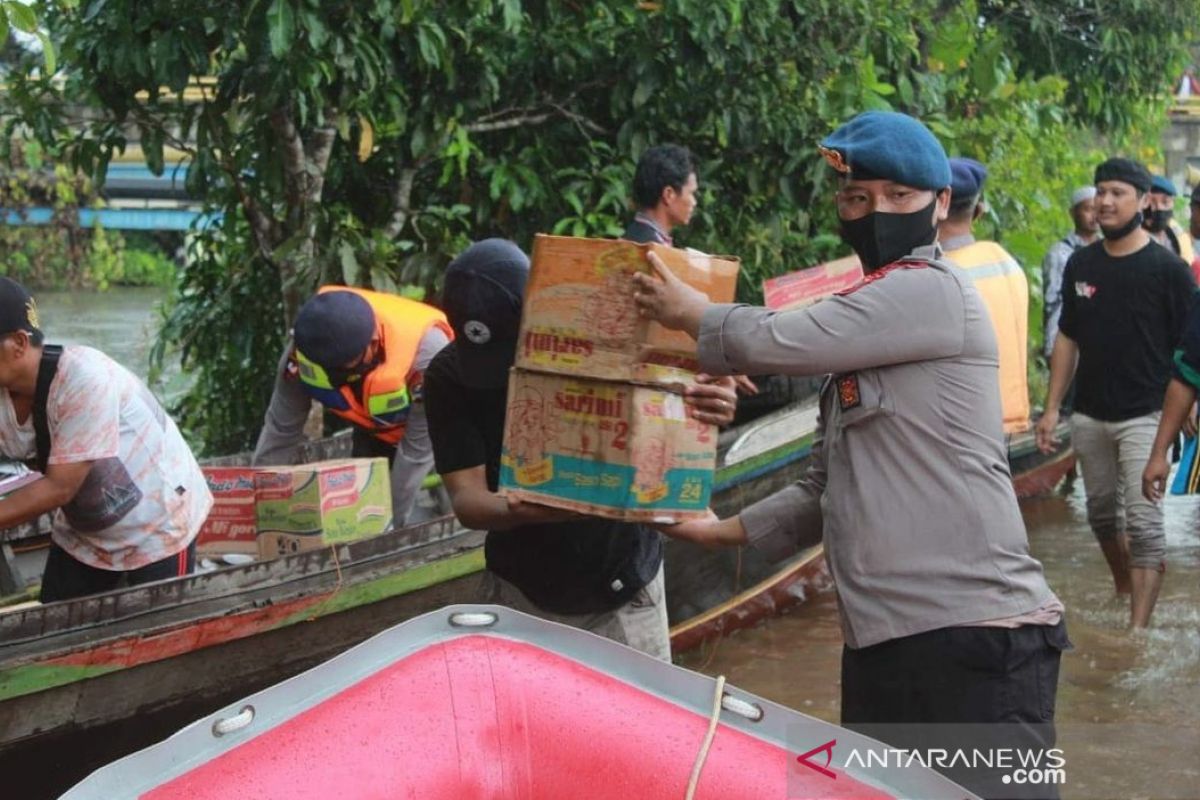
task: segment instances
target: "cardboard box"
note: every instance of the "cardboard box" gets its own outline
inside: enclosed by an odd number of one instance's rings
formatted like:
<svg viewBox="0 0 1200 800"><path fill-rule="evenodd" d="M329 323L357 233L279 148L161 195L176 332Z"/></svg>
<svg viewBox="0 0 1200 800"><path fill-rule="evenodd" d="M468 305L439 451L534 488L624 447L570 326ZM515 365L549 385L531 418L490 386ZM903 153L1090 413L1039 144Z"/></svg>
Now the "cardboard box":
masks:
<svg viewBox="0 0 1200 800"><path fill-rule="evenodd" d="M257 469L249 467L201 467L214 500L214 504L197 538L197 554L202 555L221 555L230 553L253 554L258 553L254 477Z"/></svg>
<svg viewBox="0 0 1200 800"><path fill-rule="evenodd" d="M645 255L648 249L658 254L679 278L704 292L715 302L733 301L739 265L736 259L712 256L653 244L641 245L624 241L538 235L534 242L531 273L526 289L516 367L527 370L659 385L688 383L697 369L695 342L684 333L668 330L639 316L635 302L632 275L652 269Z"/></svg>
<svg viewBox="0 0 1200 800"><path fill-rule="evenodd" d="M679 520L704 515L711 495L717 436L716 427L689 418L682 396L662 389L593 379L544 374L514 369L511 373L499 486L508 494L537 503L609 518L633 521Z"/></svg>
<svg viewBox="0 0 1200 800"><path fill-rule="evenodd" d="M804 307L831 295L851 288L861 281L864 275L859 259L855 254L843 258L766 280L763 284L764 306L774 310L791 310Z"/></svg>
<svg viewBox="0 0 1200 800"><path fill-rule="evenodd" d="M272 558L382 534L392 526L392 504L388 461L382 458L368 459L346 459L289 467L260 468L255 475L257 543L260 558Z"/></svg>

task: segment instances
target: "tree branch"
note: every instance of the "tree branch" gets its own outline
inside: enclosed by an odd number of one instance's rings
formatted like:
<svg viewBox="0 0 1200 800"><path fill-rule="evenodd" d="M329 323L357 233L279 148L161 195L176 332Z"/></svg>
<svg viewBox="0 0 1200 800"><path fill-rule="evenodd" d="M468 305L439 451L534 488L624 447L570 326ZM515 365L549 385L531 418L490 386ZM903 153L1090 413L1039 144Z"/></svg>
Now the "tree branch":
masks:
<svg viewBox="0 0 1200 800"><path fill-rule="evenodd" d="M402 232L411 212L411 195L417 171L415 168L406 168L401 170L399 177L395 185L392 195L394 210L392 215L385 228L385 235L390 239L396 238Z"/></svg>
<svg viewBox="0 0 1200 800"><path fill-rule="evenodd" d="M478 133L491 132L541 124L550 118L552 114L548 112L540 114L526 114L499 120L487 122L476 122L461 126L470 133Z"/></svg>
<svg viewBox="0 0 1200 800"><path fill-rule="evenodd" d="M308 176L309 180L306 193L307 203L315 205L321 201L325 179L329 161L337 133L335 128L327 126L315 129L305 149L308 163Z"/></svg>
<svg viewBox="0 0 1200 800"><path fill-rule="evenodd" d="M279 140L285 175L285 189L289 229L298 224L304 203L308 179L306 166L307 161L302 140L288 110L282 107L276 109L269 114L269 121Z"/></svg>

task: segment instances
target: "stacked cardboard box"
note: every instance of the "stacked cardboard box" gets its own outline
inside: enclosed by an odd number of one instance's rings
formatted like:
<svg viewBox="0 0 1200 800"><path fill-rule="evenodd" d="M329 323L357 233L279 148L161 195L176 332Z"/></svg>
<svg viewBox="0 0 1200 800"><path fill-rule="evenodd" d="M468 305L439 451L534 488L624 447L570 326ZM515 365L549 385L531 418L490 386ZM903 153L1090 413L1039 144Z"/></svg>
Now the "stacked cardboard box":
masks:
<svg viewBox="0 0 1200 800"><path fill-rule="evenodd" d="M255 499L255 467L203 467L202 470L214 499L214 504L197 538L197 553L201 555L256 554L258 550Z"/></svg>
<svg viewBox="0 0 1200 800"><path fill-rule="evenodd" d="M298 466L260 469L255 477L258 554L260 558L267 559L378 535L389 529L392 523L392 505L388 461L382 458L368 459L345 459Z"/></svg>
<svg viewBox="0 0 1200 800"><path fill-rule="evenodd" d="M510 382L500 485L509 494L538 503L621 520L671 520L704 514L710 498L717 437L715 427L692 419L680 392L692 381L698 366L692 338L640 318L633 297L633 274L650 271L646 250L657 252L674 274L720 303L734 299L738 261L655 245L639 245L624 241L538 236L534 243L532 269L526 291L516 363Z"/></svg>
<svg viewBox="0 0 1200 800"><path fill-rule="evenodd" d="M287 467L207 467L203 470L214 497L214 506L197 540L197 552L207 555L257 554L259 558L268 559L380 534L392 527L391 487L386 459L342 459Z"/></svg>

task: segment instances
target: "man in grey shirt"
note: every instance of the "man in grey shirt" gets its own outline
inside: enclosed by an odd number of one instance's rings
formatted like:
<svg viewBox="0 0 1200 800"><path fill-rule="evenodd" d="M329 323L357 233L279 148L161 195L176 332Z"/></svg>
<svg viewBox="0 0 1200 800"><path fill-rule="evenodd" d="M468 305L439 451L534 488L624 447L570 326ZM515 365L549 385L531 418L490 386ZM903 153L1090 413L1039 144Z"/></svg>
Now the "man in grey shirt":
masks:
<svg viewBox="0 0 1200 800"><path fill-rule="evenodd" d="M781 556L822 537L838 594L846 645L842 665L843 724L1012 723L1001 737L1006 746L1035 749L1052 746L1054 701L1061 651L1068 645L1060 603L1046 584L1041 564L1031 556L1008 466L1001 425L997 343L983 302L967 274L941 261L934 237L948 207L950 174L945 152L927 128L907 115L867 111L825 139L820 151L841 176L836 200L842 236L858 253L867 275L858 287L806 309L781 313L738 305L714 305L669 274L653 257L658 277L637 276L637 299L644 315L697 338L702 369L719 374L764 370L799 375L832 373L821 394L821 418L810 469L805 479L725 520L709 519L662 529L669 535L710 544L751 544ZM985 796L1006 790L996 775L952 774ZM909 734L871 729L898 747L917 743Z"/></svg>
<svg viewBox="0 0 1200 800"><path fill-rule="evenodd" d="M1043 352L1048 362L1052 353L1062 307L1062 281L1066 263L1074 252L1098 239L1099 233L1094 202L1096 191L1094 185L1078 188L1072 195L1070 213L1074 226L1073 231L1053 244L1048 250L1042 264L1044 308L1044 341Z"/></svg>
<svg viewBox="0 0 1200 800"><path fill-rule="evenodd" d="M389 461L394 525L409 523L424 478L434 466L422 389L424 371L433 358L454 336L442 312L418 302L391 295L348 287L326 286L301 307L277 369L276 381L253 457L254 465L283 465L295 463L305 437L304 428L314 401L353 425L353 456L358 457L386 457Z"/></svg>

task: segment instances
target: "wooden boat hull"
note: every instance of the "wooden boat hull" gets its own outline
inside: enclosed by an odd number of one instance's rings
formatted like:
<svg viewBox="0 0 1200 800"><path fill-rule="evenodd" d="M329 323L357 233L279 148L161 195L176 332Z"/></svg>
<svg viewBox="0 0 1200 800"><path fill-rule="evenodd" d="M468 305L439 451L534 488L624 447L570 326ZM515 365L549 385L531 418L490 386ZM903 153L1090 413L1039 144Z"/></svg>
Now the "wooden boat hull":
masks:
<svg viewBox="0 0 1200 800"><path fill-rule="evenodd" d="M246 698L181 730L165 741L103 768L64 795L64 800L286 798L422 797L430 800L501 796L544 800L584 796L596 799L683 797L717 702L712 747L707 749L694 796L703 800L831 796L877 800L900 797L963 798L972 795L932 770L908 766L889 770L857 764L851 755L887 747L859 734L810 717L585 632L549 623L499 606L459 606L424 615L393 628L302 675ZM801 753L829 745L830 759L815 770Z"/></svg>
<svg viewBox="0 0 1200 800"><path fill-rule="evenodd" d="M0 748L62 731L79 730L149 713L183 707L206 709L228 696L231 687L252 686L292 674L407 617L447 603L477 600L476 583L483 566L482 534L460 530L447 518L353 544L87 598L0 614ZM750 626L830 586L819 547L777 564L751 549L712 551L671 542L666 560L673 646L679 653L734 629ZM802 476L811 447L815 410L802 408L776 414L723 439L714 505L726 515ZM1022 475L1059 471L1069 454L1031 467Z"/></svg>

